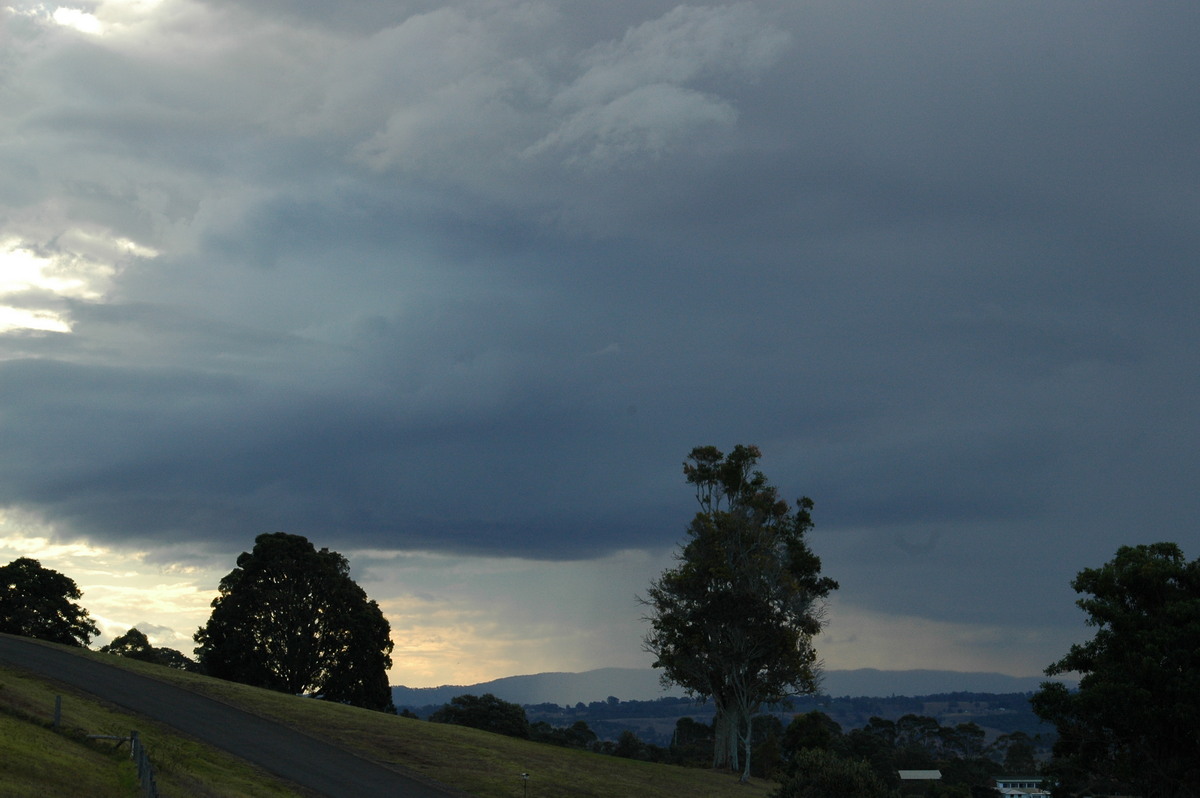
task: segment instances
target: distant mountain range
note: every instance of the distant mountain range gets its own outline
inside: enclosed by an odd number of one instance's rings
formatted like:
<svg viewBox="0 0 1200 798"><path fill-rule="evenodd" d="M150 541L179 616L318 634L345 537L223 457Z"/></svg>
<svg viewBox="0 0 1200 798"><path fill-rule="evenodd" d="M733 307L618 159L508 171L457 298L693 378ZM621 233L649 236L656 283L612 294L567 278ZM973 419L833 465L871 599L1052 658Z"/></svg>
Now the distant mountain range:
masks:
<svg viewBox="0 0 1200 798"><path fill-rule="evenodd" d="M666 690L659 684L659 671L648 669L603 668L580 673L547 673L507 677L479 684L425 688L393 687L393 701L398 706L422 706L444 704L457 695L490 693L506 701L521 704L553 703L563 706L600 701L613 697L623 700L651 700L665 696L679 696L684 694L677 688ZM1015 677L997 673L920 670L886 671L874 669L828 670L823 677L822 692L831 696L876 697L929 695L954 692L1001 693L1021 693L1037 690L1044 677Z"/></svg>

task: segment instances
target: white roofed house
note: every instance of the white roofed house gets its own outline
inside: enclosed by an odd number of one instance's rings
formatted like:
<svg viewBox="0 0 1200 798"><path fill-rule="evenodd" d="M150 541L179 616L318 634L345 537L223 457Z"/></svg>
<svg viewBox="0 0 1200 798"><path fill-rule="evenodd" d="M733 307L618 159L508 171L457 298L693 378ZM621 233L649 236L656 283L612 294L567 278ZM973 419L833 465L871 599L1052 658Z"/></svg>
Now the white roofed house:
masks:
<svg viewBox="0 0 1200 798"><path fill-rule="evenodd" d="M998 794L1006 798L1049 798L1050 792L1043 788L1043 779L1036 777L996 777L995 782L995 788Z"/></svg>

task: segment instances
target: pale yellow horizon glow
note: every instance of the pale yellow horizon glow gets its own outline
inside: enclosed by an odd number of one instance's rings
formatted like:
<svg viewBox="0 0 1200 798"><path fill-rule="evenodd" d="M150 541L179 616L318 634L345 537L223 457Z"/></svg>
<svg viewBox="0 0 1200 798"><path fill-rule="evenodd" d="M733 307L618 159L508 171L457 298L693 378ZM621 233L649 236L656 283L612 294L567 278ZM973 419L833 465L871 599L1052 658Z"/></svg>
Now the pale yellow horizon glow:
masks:
<svg viewBox="0 0 1200 798"><path fill-rule="evenodd" d="M476 684L508 676L548 672L579 672L605 667L650 668L652 659L641 648L644 609L635 598L671 560L670 552L623 551L594 561L552 562L493 557L457 557L426 552L346 551L358 582L380 605L392 629L394 648L390 683L412 687ZM56 542L55 530L16 513L0 511L0 564L25 555L74 579L84 594L81 602L102 630L94 649L137 625L155 645L171 647L193 656L193 633L206 622L221 578L232 569L235 555L184 566L152 560L147 554L94 544ZM870 668L885 670L930 669L997 672L1015 676L1037 675L1042 665L1028 661L1030 649L1046 649L1048 662L1068 644L1044 632L944 622L868 610L836 597L829 606L827 629L814 642L826 670Z"/></svg>
<svg viewBox="0 0 1200 798"><path fill-rule="evenodd" d="M0 510L0 563L6 563L20 557L29 557L75 581L84 595L78 603L84 607L100 629L100 635L91 642L95 649L136 626L156 645L174 648L191 657L193 645L191 636L207 618L211 601L217 594L216 584L228 569L181 568L149 562L143 552L129 552L83 542L56 542L54 530L18 513Z"/></svg>

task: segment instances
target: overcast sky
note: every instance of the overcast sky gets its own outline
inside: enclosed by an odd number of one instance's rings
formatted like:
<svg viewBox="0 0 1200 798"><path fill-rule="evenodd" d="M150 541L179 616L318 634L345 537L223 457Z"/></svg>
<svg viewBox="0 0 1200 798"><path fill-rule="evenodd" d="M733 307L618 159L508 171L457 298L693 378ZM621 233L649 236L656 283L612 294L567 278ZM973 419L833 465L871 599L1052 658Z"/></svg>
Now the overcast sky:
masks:
<svg viewBox="0 0 1200 798"><path fill-rule="evenodd" d="M542 671L648 665L636 595L664 568L696 507L680 468L693 445L759 444L763 469L785 495L815 499L813 546L840 587L818 648L828 667L944 667L1034 675L1087 633L1068 582L1079 569L1104 563L1119 545L1171 540L1200 557L1200 101L1200 6L1187 2L740 2L433 0L113 0L57 6L10 0L0 17L0 558L32 555L76 578L109 637L135 624L188 653L220 578L260 532L291 531L350 556L356 578L387 611L397 644L392 682L421 687Z"/></svg>

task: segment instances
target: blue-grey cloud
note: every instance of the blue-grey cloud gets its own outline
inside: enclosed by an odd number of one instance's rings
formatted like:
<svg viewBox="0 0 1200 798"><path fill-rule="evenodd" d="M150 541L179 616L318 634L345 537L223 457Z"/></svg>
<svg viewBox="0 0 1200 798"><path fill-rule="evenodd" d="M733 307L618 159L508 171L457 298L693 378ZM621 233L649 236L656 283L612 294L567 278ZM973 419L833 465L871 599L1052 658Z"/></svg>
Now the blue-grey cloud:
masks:
<svg viewBox="0 0 1200 798"><path fill-rule="evenodd" d="M22 246L89 288L12 287L0 304L57 315L72 331L0 333L0 503L32 510L70 534L147 547L197 541L230 551L267 529L334 535L347 545L568 559L677 541L692 509L678 464L694 444L759 443L783 492L817 499L817 550L862 604L979 623L1002 611L1038 624L1078 568L1105 560L1120 543L1172 538L1195 545L1198 374L1196 193L1200 120L1189 101L1200 73L1189 4L1015 4L967 8L952 4L618 3L586 8L555 2L293 4L178 1L144 17L93 8L109 32L95 37L54 24L31 4L6 11L13 44L0 59L0 248Z"/></svg>

